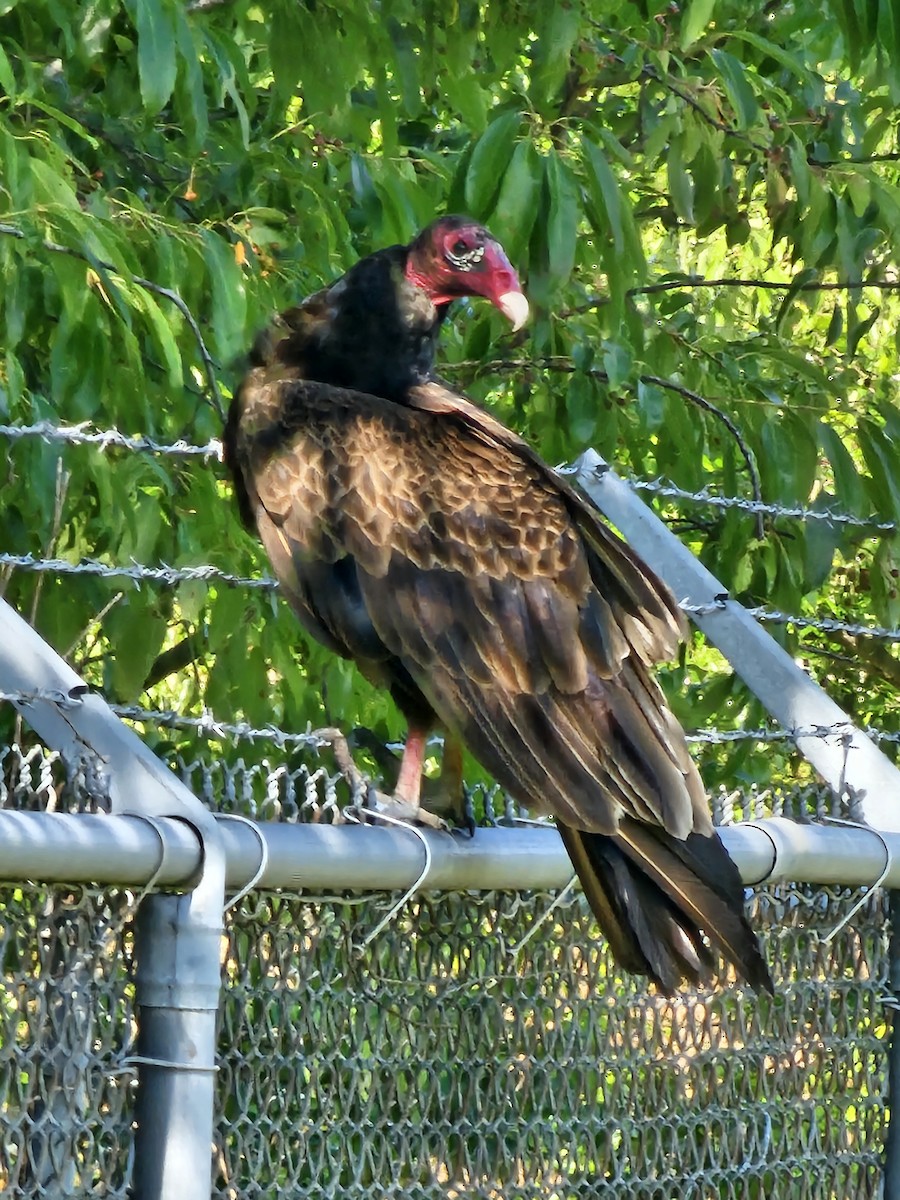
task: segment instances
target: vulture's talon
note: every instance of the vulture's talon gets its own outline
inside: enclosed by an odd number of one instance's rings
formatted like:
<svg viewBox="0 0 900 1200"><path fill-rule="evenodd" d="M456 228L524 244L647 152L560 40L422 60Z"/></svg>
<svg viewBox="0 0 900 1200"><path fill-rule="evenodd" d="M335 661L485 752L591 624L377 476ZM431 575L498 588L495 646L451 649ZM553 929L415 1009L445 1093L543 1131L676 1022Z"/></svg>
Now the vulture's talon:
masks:
<svg viewBox="0 0 900 1200"><path fill-rule="evenodd" d="M475 817L472 792L470 788L462 784L462 805L458 807L456 814L456 823L453 829L453 833L458 836L462 836L468 839L474 839L476 833L477 825Z"/></svg>
<svg viewBox="0 0 900 1200"><path fill-rule="evenodd" d="M448 832L452 829L444 819L418 805L393 796L386 796L371 785L367 791L366 805L362 812L363 819L376 822L381 818L390 825L394 823L425 826L443 832Z"/></svg>

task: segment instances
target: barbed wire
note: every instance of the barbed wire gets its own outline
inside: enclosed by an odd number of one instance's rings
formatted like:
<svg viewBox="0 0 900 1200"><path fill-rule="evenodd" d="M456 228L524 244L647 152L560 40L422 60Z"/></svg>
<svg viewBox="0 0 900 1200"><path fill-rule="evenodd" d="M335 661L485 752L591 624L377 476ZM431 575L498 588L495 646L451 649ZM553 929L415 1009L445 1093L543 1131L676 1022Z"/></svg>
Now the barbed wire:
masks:
<svg viewBox="0 0 900 1200"><path fill-rule="evenodd" d="M165 564L150 566L137 563L126 565L110 565L90 558L74 563L59 559L43 559L30 554L20 555L0 552L0 566L70 576L85 575L103 578L130 579L138 583L145 582L169 586L191 581L220 582L232 587L244 587L255 590L276 591L279 587L277 580L267 576L251 577L235 575L208 564L184 567L175 567ZM790 613L757 606L744 609L750 616L762 623L790 625L798 629L812 629L826 633L842 632L851 635L900 644L900 629ZM682 610L691 615L709 615L723 609L728 597L711 603L696 605L683 601L679 602Z"/></svg>
<svg viewBox="0 0 900 1200"><path fill-rule="evenodd" d="M289 745L319 750L329 745L329 741L318 736L309 728L303 733L286 731L273 724L256 728L248 722L233 722L221 720L206 710L199 716L184 715L171 710L148 709L137 705L121 705L112 703L107 706L120 719L170 728L190 729L209 737L256 741L266 740L282 748ZM48 703L67 710L77 709L91 689L86 688L71 694L57 689L0 690L0 701L20 705Z"/></svg>
<svg viewBox="0 0 900 1200"><path fill-rule="evenodd" d="M644 480L630 478L625 481L636 491L645 491L667 498L673 498L724 509L735 509L753 514L758 514L809 521L822 521L832 524L871 529L880 532L895 532L898 528L897 522L884 520L876 516L866 518L834 509L819 510L801 506L787 506L712 493L705 487L695 492L684 489L664 479Z"/></svg>
<svg viewBox="0 0 900 1200"><path fill-rule="evenodd" d="M213 458L218 460L222 459L222 441L216 437L203 445L196 445L180 439L172 443L159 442L145 435L127 435L115 428L105 429L95 429L89 421L67 426L59 426L46 419L30 425L0 425L0 436L12 441L35 437L50 441L80 445L95 445L104 451L112 448L177 457L200 457L206 460Z"/></svg>
<svg viewBox="0 0 900 1200"><path fill-rule="evenodd" d="M152 566L139 563L109 564L87 558L75 563L60 559L44 559L31 554L0 553L0 566L63 575L87 575L172 586L190 581L219 582L228 586L262 590L277 590L278 582L268 577L245 577L205 564L177 568L164 563ZM113 447L135 452L177 457L221 458L222 444L218 438L199 445L180 439L169 444L144 435L128 435L115 428L99 429L86 422L64 427L46 419L29 425L0 425L0 436L14 440L35 437L79 445L95 445L104 451ZM721 508L734 508L754 514L823 521L885 532L897 530L897 523L873 518L861 518L845 512L786 506L711 493L706 487L694 493L663 479L641 480L626 480L634 490ZM900 642L900 629L789 613L758 606L746 611L760 622L895 642ZM686 613L704 615L721 606L695 606L685 603L681 606ZM565 474L575 473L577 466L558 468Z"/></svg>
<svg viewBox="0 0 900 1200"><path fill-rule="evenodd" d="M115 428L97 428L87 421L68 426L55 424L47 419L28 425L0 424L0 436L12 441L36 437L49 441L79 445L94 445L105 451L111 448L176 457L190 457L222 461L222 441L214 437L205 443L194 444L181 439L171 443L161 442L146 435L129 435ZM750 514L822 522L888 533L898 531L898 522L883 519L878 516L862 517L837 509L814 509L803 506L790 506L715 493L704 487L696 491L685 489L663 478L648 480L629 477L624 481L636 491L646 491L664 498L675 499L722 509L735 509ZM577 464L556 467L561 474L575 474L579 468Z"/></svg>
<svg viewBox="0 0 900 1200"><path fill-rule="evenodd" d="M843 632L856 636L870 637L876 640L900 642L900 629L846 622L833 618L822 618L789 613L760 606L744 607L745 613L761 623L780 624L789 624L799 629L815 629L821 632ZM724 595L709 603L693 604L683 600L679 602L679 607L689 615L707 616L725 610L730 597Z"/></svg>
<svg viewBox="0 0 900 1200"><path fill-rule="evenodd" d="M120 719L170 728L189 729L206 736L222 739L268 741L280 747L295 746L319 750L331 744L330 739L319 737L310 725L305 732L287 731L273 724L257 727L249 723L222 720L206 709L200 716L189 716L170 710L150 709L137 705L108 704L110 709ZM762 743L774 743L805 738L827 739L834 737L843 739L857 730L876 742L900 744L900 732L871 727L858 727L849 722L837 722L830 725L723 730L716 728L688 731L686 735L688 741L697 744L724 744L750 741ZM67 693L56 689L0 690L0 701L23 705L38 703L50 703L69 709L77 707L89 690L85 687L83 692Z"/></svg>
<svg viewBox="0 0 900 1200"><path fill-rule="evenodd" d="M4 566L37 572L45 572L63 575L86 575L104 578L126 578L138 582L153 582L168 586L191 581L218 581L234 587L244 587L260 590L277 590L277 581L269 577L248 577L232 574L209 564L184 567L173 567L166 564L152 566L136 563L128 565L109 565L94 559L84 559L76 563L60 559L43 559L30 554L18 555L0 552L0 567Z"/></svg>
<svg viewBox="0 0 900 1200"><path fill-rule="evenodd" d="M206 710L200 717L185 716L169 710L153 710L134 705L122 705L110 704L110 710L121 719L169 728L189 729L205 736L221 739L230 738L236 741L268 741L281 748L292 746L318 750L331 745L329 741L314 734L310 728L302 733L286 731L274 725L256 727L247 722L236 722L222 721Z"/></svg>

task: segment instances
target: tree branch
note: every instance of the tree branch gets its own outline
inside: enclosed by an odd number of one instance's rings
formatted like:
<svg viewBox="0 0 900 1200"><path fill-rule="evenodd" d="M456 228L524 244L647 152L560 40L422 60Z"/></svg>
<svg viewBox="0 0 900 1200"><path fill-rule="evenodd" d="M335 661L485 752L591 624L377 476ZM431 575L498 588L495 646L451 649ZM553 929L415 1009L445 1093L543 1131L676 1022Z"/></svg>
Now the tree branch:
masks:
<svg viewBox="0 0 900 1200"><path fill-rule="evenodd" d="M697 276L687 276L681 279L666 280L629 289L625 294L629 297L658 294L681 289L726 288L743 288L772 291L827 292L873 289L884 291L900 291L900 280L849 280L829 282L810 281L798 286L792 281L777 281L737 278L705 278ZM560 318L576 315L606 306L610 301L609 296L597 296L590 299L583 304L559 313Z"/></svg>
<svg viewBox="0 0 900 1200"><path fill-rule="evenodd" d="M640 71L642 76L653 80L681 99L709 125L719 131L743 141L759 152L769 154L770 147L756 141L747 134L710 114L697 99L668 76L664 76L649 64L645 64Z"/></svg>

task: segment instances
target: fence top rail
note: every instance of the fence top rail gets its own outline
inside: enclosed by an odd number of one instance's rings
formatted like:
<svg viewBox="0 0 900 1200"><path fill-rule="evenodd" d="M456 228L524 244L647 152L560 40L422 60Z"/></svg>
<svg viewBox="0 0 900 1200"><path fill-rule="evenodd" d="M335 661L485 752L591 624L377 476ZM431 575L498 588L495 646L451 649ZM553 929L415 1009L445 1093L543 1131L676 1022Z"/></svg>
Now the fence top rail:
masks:
<svg viewBox="0 0 900 1200"><path fill-rule="evenodd" d="M376 826L295 824L224 818L216 818L226 858L226 881L230 889L397 890L551 890L567 886L572 881L572 867L553 826L531 821L512 828L480 827L472 838L416 829L388 829ZM176 818L127 815L72 814L2 810L0 814L0 880L191 888L203 863L201 843L192 826ZM720 828L720 834L746 885L786 881L851 887L900 886L900 834L849 824L801 824L781 817Z"/></svg>

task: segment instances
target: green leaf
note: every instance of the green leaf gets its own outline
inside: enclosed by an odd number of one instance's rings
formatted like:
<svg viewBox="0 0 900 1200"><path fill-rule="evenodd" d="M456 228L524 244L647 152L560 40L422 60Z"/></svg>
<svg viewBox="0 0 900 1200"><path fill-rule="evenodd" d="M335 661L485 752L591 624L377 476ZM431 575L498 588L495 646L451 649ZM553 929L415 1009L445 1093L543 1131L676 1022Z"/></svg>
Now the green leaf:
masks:
<svg viewBox="0 0 900 1200"><path fill-rule="evenodd" d="M456 107L460 116L467 127L474 133L480 134L485 128L487 112L486 93L476 72L470 71L458 76L445 75L442 84L452 105Z"/></svg>
<svg viewBox="0 0 900 1200"><path fill-rule="evenodd" d="M863 515L869 512L870 506L865 490L852 457L836 429L820 421L817 428L819 443L830 463L834 480L834 487L836 499L835 507L857 515Z"/></svg>
<svg viewBox="0 0 900 1200"><path fill-rule="evenodd" d="M871 329L877 320L881 312L880 306L876 306L870 314L847 331L847 351L848 357L853 357L856 353L860 342Z"/></svg>
<svg viewBox="0 0 900 1200"><path fill-rule="evenodd" d="M219 353L223 360L229 361L245 350L246 296L245 285L240 269L236 263L233 248L230 244L210 230L204 230L202 235L205 248L204 255L212 288L212 325Z"/></svg>
<svg viewBox="0 0 900 1200"><path fill-rule="evenodd" d="M679 218L687 224L694 224L694 182L685 167L682 156L682 141L679 136L670 143L667 161L669 189L674 209Z"/></svg>
<svg viewBox="0 0 900 1200"><path fill-rule="evenodd" d="M848 53L851 67L854 72L858 71L864 48L864 41L859 19L854 0L837 0L836 8L839 24L842 30Z"/></svg>
<svg viewBox="0 0 900 1200"><path fill-rule="evenodd" d="M183 619L192 624L200 620L208 602L209 586L206 582L199 580L188 580L178 585L177 591L180 613Z"/></svg>
<svg viewBox="0 0 900 1200"><path fill-rule="evenodd" d="M17 91L15 76L10 62L3 48L2 44L0 44L0 88L4 92L11 103L15 103Z"/></svg>
<svg viewBox="0 0 900 1200"><path fill-rule="evenodd" d="M645 383L641 379L638 383L637 391L640 408L644 416L645 424L649 432L656 432L664 424L666 398L662 390L657 385Z"/></svg>
<svg viewBox="0 0 900 1200"><path fill-rule="evenodd" d="M843 308L840 302L836 300L830 321L826 332L825 345L830 346L836 344L840 337L843 329Z"/></svg>
<svg viewBox="0 0 900 1200"><path fill-rule="evenodd" d="M498 196L489 220L494 233L501 239L508 254L514 262L524 254L537 215L539 195L543 177L542 163L531 141L517 143L502 179Z"/></svg>
<svg viewBox="0 0 900 1200"><path fill-rule="evenodd" d="M176 84L179 111L187 113L189 120L185 123L190 131L192 146L201 146L208 133L208 107L204 86L204 74L200 54L202 42L199 34L195 35L182 7L178 5L175 15L178 53L183 63L183 71L179 74Z"/></svg>
<svg viewBox="0 0 900 1200"><path fill-rule="evenodd" d="M605 215L608 229L617 253L621 254L625 252L624 209L617 181L603 152L587 138L582 139L583 157L588 183L597 205Z"/></svg>
<svg viewBox="0 0 900 1200"><path fill-rule="evenodd" d="M860 446L869 474L866 483L877 513L895 520L900 519L900 476L896 470L900 451L883 430L865 418L859 421L857 430Z"/></svg>
<svg viewBox="0 0 900 1200"><path fill-rule="evenodd" d="M81 209L76 192L70 183L58 170L48 163L34 157L31 161L31 171L34 201L38 205L55 205L81 213Z"/></svg>
<svg viewBox="0 0 900 1200"><path fill-rule="evenodd" d="M291 95L305 66L307 40L298 7L283 0L277 0L272 5L269 27L268 46L269 57L278 93L285 98Z"/></svg>
<svg viewBox="0 0 900 1200"><path fill-rule="evenodd" d="M723 50L713 49L709 54L719 72L737 119L738 128L747 129L757 120L758 106L754 92L748 80L743 64L735 57Z"/></svg>
<svg viewBox="0 0 900 1200"><path fill-rule="evenodd" d="M633 363L631 354L627 347L620 342L604 341L603 366L608 378L610 389L617 390L630 379L633 367Z"/></svg>
<svg viewBox="0 0 900 1200"><path fill-rule="evenodd" d="M138 71L142 101L147 112L152 115L158 113L168 101L174 88L177 69L177 34L175 16L170 0L130 0L129 9L136 28L138 40Z"/></svg>
<svg viewBox="0 0 900 1200"><path fill-rule="evenodd" d="M711 19L715 8L716 0L690 0L685 17L682 21L680 43L682 50L690 48L705 30Z"/></svg>
<svg viewBox="0 0 900 1200"><path fill-rule="evenodd" d="M767 39L746 30L728 30L728 38L742 41L752 46L766 57L771 58L791 72L809 89L822 92L821 80L806 67L797 54L791 53L789 49L773 40Z"/></svg>
<svg viewBox="0 0 900 1200"><path fill-rule="evenodd" d="M816 281L819 274L815 268L807 268L795 274L779 308L775 321L776 332L780 332L782 324L795 299L807 285Z"/></svg>
<svg viewBox="0 0 900 1200"><path fill-rule="evenodd" d="M805 420L787 411L783 411L766 419L761 432L762 454L757 457L764 488L764 494L785 503L806 503L815 478L818 450L817 444Z"/></svg>
<svg viewBox="0 0 900 1200"><path fill-rule="evenodd" d="M94 150L98 149L100 144L98 139L91 135L84 125L56 107L37 97L29 95L28 104L38 109L83 140Z"/></svg>
<svg viewBox="0 0 900 1200"><path fill-rule="evenodd" d="M894 534L881 542L875 555L872 569L869 576L872 599L878 619L886 624L893 626L900 624L900 535Z"/></svg>
<svg viewBox="0 0 900 1200"><path fill-rule="evenodd" d="M569 70L571 52L582 26L583 17L579 0L538 5L538 40L534 49L534 67L532 75L531 92L539 104L553 101L557 96Z"/></svg>
<svg viewBox="0 0 900 1200"><path fill-rule="evenodd" d="M109 637L112 656L109 687L120 702L134 701L139 697L150 669L162 646L166 635L167 623L165 617L155 613L143 598L131 597L127 602L117 605L109 615L105 630Z"/></svg>
<svg viewBox="0 0 900 1200"><path fill-rule="evenodd" d="M151 294L138 292L139 305L148 318L155 339L160 349L167 372L169 386L179 389L183 384L182 360L170 323L163 314L160 307ZM178 312L171 303L164 301L169 304L170 311L174 316Z"/></svg>
<svg viewBox="0 0 900 1200"><path fill-rule="evenodd" d="M599 407L596 384L593 378L577 371L571 378L566 393L566 409L571 436L580 444L586 446L592 440L596 427Z"/></svg>
<svg viewBox="0 0 900 1200"><path fill-rule="evenodd" d="M551 284L558 287L565 283L571 274L574 264L577 238L578 206L577 189L571 172L558 155L552 152L545 160L545 169L549 200L547 227L548 266Z"/></svg>
<svg viewBox="0 0 900 1200"><path fill-rule="evenodd" d="M503 175L514 153L521 117L517 111L508 111L494 120L476 144L470 161L465 183L465 197L467 210L476 218L486 218L498 193Z"/></svg>

